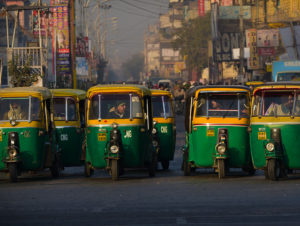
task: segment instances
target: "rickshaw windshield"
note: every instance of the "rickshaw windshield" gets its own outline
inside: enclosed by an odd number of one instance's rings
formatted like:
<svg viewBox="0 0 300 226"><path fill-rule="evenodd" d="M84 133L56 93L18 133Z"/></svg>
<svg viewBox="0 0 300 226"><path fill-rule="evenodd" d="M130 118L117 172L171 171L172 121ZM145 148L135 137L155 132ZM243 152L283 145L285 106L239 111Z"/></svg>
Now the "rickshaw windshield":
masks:
<svg viewBox="0 0 300 226"><path fill-rule="evenodd" d="M53 102L54 106L54 120L59 121L77 121L77 120L76 101L72 98L68 97L63 97L59 98L54 98Z"/></svg>
<svg viewBox="0 0 300 226"><path fill-rule="evenodd" d="M255 97L252 110L252 115L255 116L268 116L272 117L283 116L289 116L293 115L300 116L300 94L293 91L266 91L264 92L259 92L255 94Z"/></svg>
<svg viewBox="0 0 300 226"><path fill-rule="evenodd" d="M89 120L97 119L99 120L104 119L113 119L118 118L122 119L137 118L142 118L143 116L142 105L141 100L139 96L135 94L98 94L92 97L90 102L89 113Z"/></svg>
<svg viewBox="0 0 300 226"><path fill-rule="evenodd" d="M221 93L216 94L205 94L199 95L197 102L196 117L204 117L202 116L209 117L249 117L249 111L250 107L247 95L239 93L235 94Z"/></svg>
<svg viewBox="0 0 300 226"><path fill-rule="evenodd" d="M153 117L162 118L167 118L174 117L174 114L172 108L171 101L170 97L166 95L161 95L163 96L152 96L153 113Z"/></svg>
<svg viewBox="0 0 300 226"><path fill-rule="evenodd" d="M30 97L31 98L28 97L24 98L0 98L0 103L1 107L0 112L0 121L16 120L21 121L40 121L41 119L41 106L40 101L38 98Z"/></svg>

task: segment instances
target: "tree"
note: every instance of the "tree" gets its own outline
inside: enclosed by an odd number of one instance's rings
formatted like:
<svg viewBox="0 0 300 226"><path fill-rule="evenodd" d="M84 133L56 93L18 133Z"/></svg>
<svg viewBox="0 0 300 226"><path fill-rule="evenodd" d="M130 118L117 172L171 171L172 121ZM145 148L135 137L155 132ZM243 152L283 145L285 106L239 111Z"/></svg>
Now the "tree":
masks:
<svg viewBox="0 0 300 226"><path fill-rule="evenodd" d="M179 49L181 56L185 57L187 69L191 71L191 70L195 69L199 72L203 70L204 68L208 66L208 42L211 38L211 29L210 14L208 14L204 17L198 17L195 19L184 22L181 28L174 32L175 39L172 43L174 49Z"/></svg>
<svg viewBox="0 0 300 226"><path fill-rule="evenodd" d="M41 75L37 73L36 73L30 68L30 64L31 60L30 58L26 60L24 66L19 66L14 62L18 62L18 60L16 57L15 60L12 60L8 62L8 66L9 74L11 79L10 83L14 86L12 87L22 87L31 86L33 83L38 81L39 77L41 77Z"/></svg>
<svg viewBox="0 0 300 226"><path fill-rule="evenodd" d="M130 58L122 64L122 70L124 75L127 79L132 78L135 80L139 80L140 72L142 72L144 68L144 57L142 53L138 53L131 56L133 57Z"/></svg>

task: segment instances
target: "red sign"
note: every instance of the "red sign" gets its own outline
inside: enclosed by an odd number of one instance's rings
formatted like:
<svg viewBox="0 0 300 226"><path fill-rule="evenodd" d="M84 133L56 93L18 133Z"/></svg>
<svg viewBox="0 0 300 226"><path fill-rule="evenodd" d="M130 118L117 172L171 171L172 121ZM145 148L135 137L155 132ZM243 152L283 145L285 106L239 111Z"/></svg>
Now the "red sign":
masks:
<svg viewBox="0 0 300 226"><path fill-rule="evenodd" d="M199 16L205 16L205 0L198 0L199 5L198 3L199 9Z"/></svg>
<svg viewBox="0 0 300 226"><path fill-rule="evenodd" d="M267 47L263 48L258 48L258 55L261 56L273 56L275 55L275 51L274 47Z"/></svg>

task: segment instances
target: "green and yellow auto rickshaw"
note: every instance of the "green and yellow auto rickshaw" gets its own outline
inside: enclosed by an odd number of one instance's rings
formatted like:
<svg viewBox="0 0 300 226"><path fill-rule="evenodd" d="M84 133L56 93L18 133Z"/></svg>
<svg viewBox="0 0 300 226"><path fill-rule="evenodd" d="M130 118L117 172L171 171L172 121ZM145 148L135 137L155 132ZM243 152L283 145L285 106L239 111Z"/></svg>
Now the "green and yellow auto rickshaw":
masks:
<svg viewBox="0 0 300 226"><path fill-rule="evenodd" d="M9 172L10 182L16 182L22 171L37 171L46 168L50 168L53 177L59 176L59 149L56 140L56 133L53 121L52 104L51 92L47 88L39 87L24 87L20 88L10 88L0 89L0 160L0 170Z"/></svg>
<svg viewBox="0 0 300 226"><path fill-rule="evenodd" d="M86 91L75 89L53 89L51 91L53 96L54 116L54 120L57 133L58 143L61 150L61 160L64 167L75 166L79 166L84 164L84 158L82 158L82 149L84 138L84 115Z"/></svg>
<svg viewBox="0 0 300 226"><path fill-rule="evenodd" d="M150 176L154 176L157 163L157 155L156 151L157 141L152 140L152 130L153 122L152 115L151 92L146 87L134 85L98 85L89 89L87 93L87 103L86 142L86 157L85 170L86 176L90 176L92 171L97 168L105 169L109 171L113 180L117 180L123 172L125 168L137 168L148 167Z"/></svg>
<svg viewBox="0 0 300 226"><path fill-rule="evenodd" d="M288 172L294 169L300 169L300 141L299 137L300 131L300 83L293 82L289 83L278 83L268 83L254 89L252 101L251 118L251 132L250 134L251 150L253 162L255 168L264 170L266 179L276 180L281 177L286 177Z"/></svg>
<svg viewBox="0 0 300 226"><path fill-rule="evenodd" d="M164 170L169 169L169 161L174 159L175 146L176 142L176 130L173 101L173 96L171 92L162 90L153 89L151 90L152 98L153 114L154 126L152 133L157 134L159 142L159 146L158 159L161 163Z"/></svg>
<svg viewBox="0 0 300 226"><path fill-rule="evenodd" d="M186 101L186 116L185 120L186 136L186 144L184 148L183 165L184 175L189 176L192 168L214 168L218 173L218 178L225 178L227 171L231 168L241 168L250 174L254 174L254 170L252 165L250 152L248 128L249 124L250 98L250 92L248 88L243 86L202 86L192 88L188 93Z"/></svg>

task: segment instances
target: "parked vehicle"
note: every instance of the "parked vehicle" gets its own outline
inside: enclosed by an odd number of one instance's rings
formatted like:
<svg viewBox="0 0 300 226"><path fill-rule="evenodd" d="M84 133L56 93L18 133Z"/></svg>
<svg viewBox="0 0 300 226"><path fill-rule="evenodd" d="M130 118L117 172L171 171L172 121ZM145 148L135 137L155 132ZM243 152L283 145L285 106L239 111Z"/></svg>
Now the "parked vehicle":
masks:
<svg viewBox="0 0 300 226"><path fill-rule="evenodd" d="M272 64L272 71L273 81L277 82L290 81L299 81L300 79L300 61L274 61Z"/></svg>
<svg viewBox="0 0 300 226"><path fill-rule="evenodd" d="M46 168L50 168L53 177L59 177L59 150L56 138L56 131L53 120L53 110L51 102L51 93L47 88L27 87L22 88L10 88L0 89L0 103L1 107L0 114L0 157L2 161L0 163L0 170L9 172L9 177L11 182L16 182L18 177L24 171L35 171L42 170Z"/></svg>
<svg viewBox="0 0 300 226"><path fill-rule="evenodd" d="M255 168L264 170L266 179L276 180L281 177L285 177L288 171L300 168L300 141L299 137L300 131L300 83L267 83L267 84L254 88L252 103L251 131L250 135L252 159Z"/></svg>
<svg viewBox="0 0 300 226"><path fill-rule="evenodd" d="M61 148L61 157L62 163L64 167L73 166L79 166L84 164L84 158L82 158L82 148L84 140L84 118L85 100L86 92L81 90L75 89L53 89L51 91L53 96L54 114L54 120L56 128L58 140L59 147Z"/></svg>
<svg viewBox="0 0 300 226"><path fill-rule="evenodd" d="M152 97L153 113L154 127L152 133L157 135L159 140L159 146L158 161L160 161L164 170L169 169L169 161L173 160L174 156L176 140L176 128L174 110L174 104L173 97L172 93L168 91L158 90L151 90Z"/></svg>
<svg viewBox="0 0 300 226"><path fill-rule="evenodd" d="M200 86L190 89L187 95L185 125L186 131L186 144L184 148L183 163L184 175L189 176L192 168L214 168L218 173L218 178L224 178L230 168L241 168L251 175L255 172L252 166L249 143L249 135L247 130L249 125L249 112L250 108L249 103L250 95L250 91L247 87L241 86Z"/></svg>
<svg viewBox="0 0 300 226"><path fill-rule="evenodd" d="M123 172L125 168L142 168L147 167L149 171L149 176L154 176L157 163L157 156L156 149L157 142L153 142L152 133L151 135L153 123L152 114L151 93L149 89L143 86L133 85L98 85L89 89L87 93L87 116L86 139L86 159L85 168L86 176L90 176L93 170L99 168L109 170L113 180L117 180Z"/></svg>

